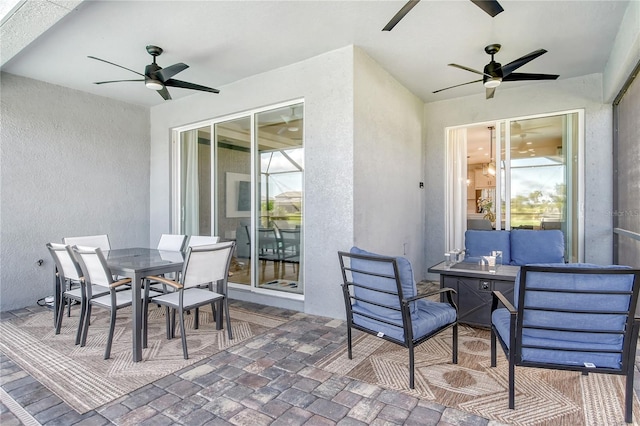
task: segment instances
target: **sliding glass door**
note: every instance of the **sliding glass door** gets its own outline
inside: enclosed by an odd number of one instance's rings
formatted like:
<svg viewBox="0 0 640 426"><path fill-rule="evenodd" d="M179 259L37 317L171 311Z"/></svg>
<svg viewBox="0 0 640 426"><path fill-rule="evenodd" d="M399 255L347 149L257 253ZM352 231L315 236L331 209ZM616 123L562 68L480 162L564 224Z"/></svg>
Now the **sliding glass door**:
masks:
<svg viewBox="0 0 640 426"><path fill-rule="evenodd" d="M297 102L258 110L175 130L174 165L174 208L174 232L190 235L218 235L221 241L232 240L236 241L236 250L232 261L230 283L259 292L277 292L294 297L303 294L303 231L304 169L303 122L304 104Z"/></svg>
<svg viewBox="0 0 640 426"><path fill-rule="evenodd" d="M448 209L452 217L464 220L447 220L447 244L449 250L462 247L464 229L502 230L512 229L561 230L565 236L565 259L576 262L582 258L580 205L582 201L580 146L583 111L571 111L566 113L517 118L453 128L448 131L448 164L449 175L447 192L449 196ZM466 194L466 203L462 199Z"/></svg>

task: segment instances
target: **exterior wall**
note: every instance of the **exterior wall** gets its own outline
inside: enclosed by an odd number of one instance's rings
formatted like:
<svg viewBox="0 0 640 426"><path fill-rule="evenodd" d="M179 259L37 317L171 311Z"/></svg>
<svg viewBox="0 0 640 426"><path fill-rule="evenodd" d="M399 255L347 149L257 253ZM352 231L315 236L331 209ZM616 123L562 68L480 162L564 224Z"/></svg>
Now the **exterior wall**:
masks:
<svg viewBox="0 0 640 426"><path fill-rule="evenodd" d="M354 48L350 46L285 67L248 78L220 88L220 95L199 93L151 108L151 178L150 185L151 209L150 240L155 243L161 233L170 231L171 220L170 213L170 136L171 128L212 118L225 116L258 107L300 98L305 100L305 243L305 260L302 273L305 278L305 302L275 297L262 296L244 291L232 291L232 297L278 306L283 306L330 317L344 317L344 304L339 284L341 280L336 253L338 249L349 248L354 241L353 218L353 64Z"/></svg>
<svg viewBox="0 0 640 426"><path fill-rule="evenodd" d="M0 312L34 305L37 299L52 294L53 262L45 247L46 242L60 242L64 236L108 234L113 247L146 246L149 240L149 114L147 109L30 79L1 73L1 170L0 286ZM35 264L38 259L44 259L42 267Z"/></svg>
<svg viewBox="0 0 640 426"><path fill-rule="evenodd" d="M612 114L611 105L602 102L602 75L598 74L537 84L530 84L509 90L507 83L499 88L494 99L486 101L483 90L479 95L426 104L425 111L427 169L426 174L429 201L426 214L427 244L425 255L426 267L441 262L444 249L444 198L445 177L442 171L445 167L445 127L534 114L585 108L584 170L585 182L584 206L580 206L585 226L584 241L585 261L606 265L612 261L612 218L610 213L612 202Z"/></svg>
<svg viewBox="0 0 640 426"><path fill-rule="evenodd" d="M417 279L423 276L422 257L424 250L423 226L424 222L423 201L425 190L418 187L423 175L422 162L422 126L424 103L410 92L362 51L356 49L354 99L355 103L354 178L355 245L369 251L396 256L403 255L411 261Z"/></svg>

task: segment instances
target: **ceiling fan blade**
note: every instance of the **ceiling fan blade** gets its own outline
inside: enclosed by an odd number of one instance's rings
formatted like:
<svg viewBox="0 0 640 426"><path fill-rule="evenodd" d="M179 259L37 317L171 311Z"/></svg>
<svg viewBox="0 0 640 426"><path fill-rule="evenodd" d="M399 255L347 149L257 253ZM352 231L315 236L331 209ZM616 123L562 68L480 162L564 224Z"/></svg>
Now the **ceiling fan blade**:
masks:
<svg viewBox="0 0 640 426"><path fill-rule="evenodd" d="M490 99L494 97L495 92L495 88L487 88L486 91L486 99Z"/></svg>
<svg viewBox="0 0 640 426"><path fill-rule="evenodd" d="M157 91L163 98L165 100L170 100L172 99L166 87L163 87L163 88Z"/></svg>
<svg viewBox="0 0 640 426"><path fill-rule="evenodd" d="M436 93L453 88L469 84L475 83L482 82L482 79L478 80L477 80L464 83L456 85L441 89L437 90L431 93Z"/></svg>
<svg viewBox="0 0 640 426"><path fill-rule="evenodd" d="M540 49L535 51L521 57L503 66L502 65L503 78L507 76L517 69L525 64L547 52L545 49Z"/></svg>
<svg viewBox="0 0 640 426"><path fill-rule="evenodd" d="M471 72L485 76L492 78L494 77L486 73L461 65L452 63L447 65L450 66L465 70Z"/></svg>
<svg viewBox="0 0 640 426"><path fill-rule="evenodd" d="M88 56L88 58L100 61L119 67L132 72L139 75L144 77L144 74L142 74L138 72L120 65L92 56Z"/></svg>
<svg viewBox="0 0 640 426"><path fill-rule="evenodd" d="M505 10L501 6L496 0L471 0L474 4L480 8L492 17L494 17Z"/></svg>
<svg viewBox="0 0 640 426"><path fill-rule="evenodd" d="M159 77L160 81L164 82L189 67L187 64L181 63L177 63L175 64L164 68L156 72L156 76Z"/></svg>
<svg viewBox="0 0 640 426"><path fill-rule="evenodd" d="M109 83L126 82L135 82L146 81L143 79L135 79L133 80L120 80L108 81L94 82L94 84L105 84Z"/></svg>
<svg viewBox="0 0 640 426"><path fill-rule="evenodd" d="M503 81L514 81L535 80L556 80L560 75L545 74L527 73L510 73L507 77L503 78Z"/></svg>
<svg viewBox="0 0 640 426"><path fill-rule="evenodd" d="M415 7L420 0L409 0L391 20L387 24L382 31L391 31L406 14L414 7Z"/></svg>
<svg viewBox="0 0 640 426"><path fill-rule="evenodd" d="M214 93L219 93L218 89L211 88L192 83L187 82L173 79L169 79L164 82L166 86L183 88L188 89L203 91Z"/></svg>

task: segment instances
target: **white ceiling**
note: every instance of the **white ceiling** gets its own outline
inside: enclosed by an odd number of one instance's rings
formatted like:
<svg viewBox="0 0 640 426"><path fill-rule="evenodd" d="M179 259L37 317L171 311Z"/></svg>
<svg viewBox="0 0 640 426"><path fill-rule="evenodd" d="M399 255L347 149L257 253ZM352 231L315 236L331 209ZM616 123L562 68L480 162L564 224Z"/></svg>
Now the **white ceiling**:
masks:
<svg viewBox="0 0 640 426"><path fill-rule="evenodd" d="M93 81L137 78L136 74L86 57L93 55L141 72L151 59L144 49L149 43L165 49L157 62L164 67L181 61L191 67L176 75L176 79L222 89L220 97L224 97L224 85L352 44L362 48L406 87L426 102L472 95L485 96L481 82L433 94L434 90L478 79L476 74L446 66L455 63L481 70L490 59L483 49L490 43L503 44L495 60L504 64L540 48L549 52L520 68L518 72L560 74L560 79L603 72L628 1L538 1L500 0L504 12L492 18L468 0L423 0L389 33L380 30L404 4L405 0L359 1L90 1L44 1L6 0L17 5L2 20L2 71L136 104L152 106L166 101L137 82L94 86ZM496 100L502 90L536 82L507 82L496 90ZM195 93L184 89L169 88L174 99Z"/></svg>

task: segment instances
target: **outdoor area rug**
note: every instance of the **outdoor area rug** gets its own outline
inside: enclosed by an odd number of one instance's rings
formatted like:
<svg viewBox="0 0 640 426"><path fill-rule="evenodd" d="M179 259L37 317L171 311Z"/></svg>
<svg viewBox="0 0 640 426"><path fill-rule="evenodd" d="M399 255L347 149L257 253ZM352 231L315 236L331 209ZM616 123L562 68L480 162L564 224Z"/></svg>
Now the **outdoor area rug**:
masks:
<svg viewBox="0 0 640 426"><path fill-rule="evenodd" d="M422 399L431 401L509 425L624 425L624 379L619 376L599 374L582 375L578 372L516 367L515 410L508 409L508 363L502 351L498 347L498 362L495 368L490 368L490 331L459 325L459 340L458 365L452 364L451 345L451 331L446 331L415 348L415 390L409 389L408 356L407 349L365 333L354 331L353 361L348 359L346 344L338 350L316 363L317 367L389 389L398 390ZM640 417L640 405L634 397L633 418L635 425Z"/></svg>
<svg viewBox="0 0 640 426"><path fill-rule="evenodd" d="M79 305L72 309L72 317L63 317L63 326L59 335L55 335L51 311L45 311L23 318L0 322L0 350L80 414L99 407L148 384L261 333L285 323L287 319L257 313L239 308L230 307L234 340L229 340L225 324L223 330L216 330L210 309L201 309L199 330L193 328L193 315L185 315L189 360L184 360L178 323L175 338L167 341L163 308L150 307L148 348L143 350L143 361L132 363L131 308L118 310L111 356L107 361L103 359L108 332L109 312L103 309L93 309L86 347L74 345L78 319Z"/></svg>

